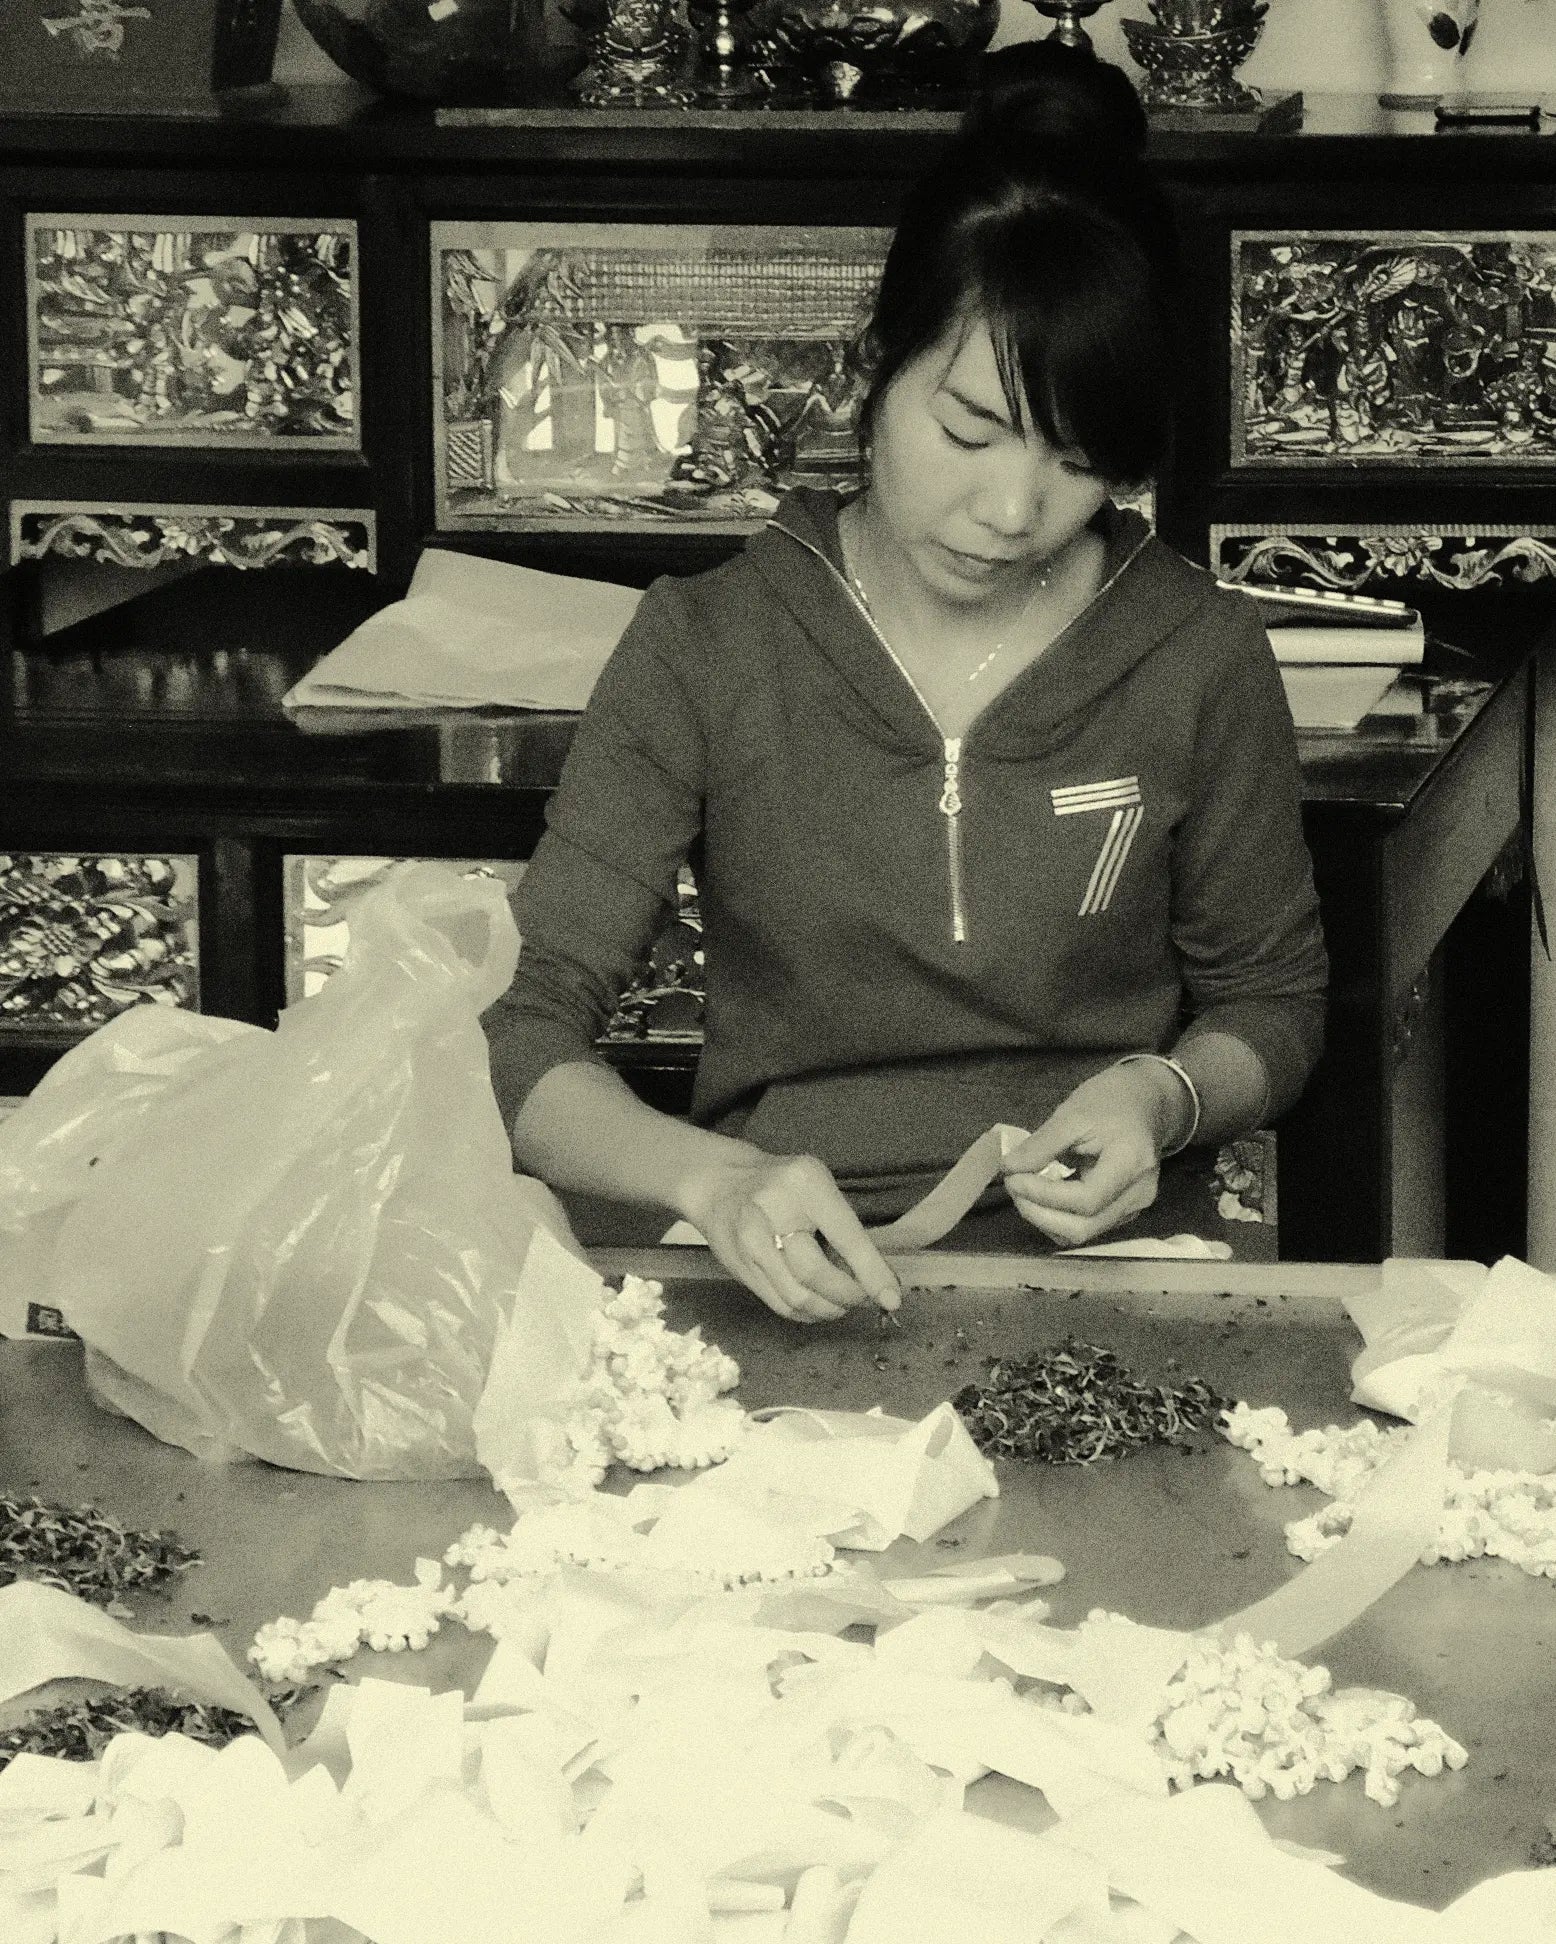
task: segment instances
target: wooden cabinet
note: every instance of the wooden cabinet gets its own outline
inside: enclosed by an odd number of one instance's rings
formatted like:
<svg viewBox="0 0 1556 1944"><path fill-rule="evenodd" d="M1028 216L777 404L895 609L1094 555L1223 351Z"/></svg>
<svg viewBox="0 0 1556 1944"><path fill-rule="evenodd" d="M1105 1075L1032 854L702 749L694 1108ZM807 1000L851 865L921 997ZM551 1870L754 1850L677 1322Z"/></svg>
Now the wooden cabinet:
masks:
<svg viewBox="0 0 1556 1944"><path fill-rule="evenodd" d="M0 468L10 569L0 586L10 658L0 749L0 851L49 873L61 858L170 862L191 966L187 991L134 958L170 946L160 918L113 918L87 981L103 1006L138 964L148 997L266 1020L287 997L288 888L302 859L438 856L519 865L530 852L568 739L568 720L447 717L308 736L279 707L288 684L368 612L400 593L428 542L635 583L723 558L794 479L846 483L854 468L847 345L905 187L950 135L943 112L429 110L322 88L216 119L28 115L0 121ZM1156 138L1179 221L1186 272L1175 450L1148 506L1164 538L1233 580L1299 581L1415 600L1439 641L1396 713L1347 736L1304 739L1307 812L1336 970L1330 1055L1281 1139L1282 1235L1287 1254L1370 1258L1399 1245L1520 1249L1522 1203L1505 1190L1522 1115L1527 899L1518 876L1530 653L1556 612L1556 145L1536 133L1448 133L1340 99L1312 102L1305 133ZM29 971L30 989L0 987L0 1093L28 1083L85 1023L35 1005L49 978ZM41 633L39 586L65 560L147 573L148 594L60 633ZM680 1000L673 1025L620 1057L670 1101L696 1045ZM0 871L0 944L38 956L88 914L47 935Z"/></svg>

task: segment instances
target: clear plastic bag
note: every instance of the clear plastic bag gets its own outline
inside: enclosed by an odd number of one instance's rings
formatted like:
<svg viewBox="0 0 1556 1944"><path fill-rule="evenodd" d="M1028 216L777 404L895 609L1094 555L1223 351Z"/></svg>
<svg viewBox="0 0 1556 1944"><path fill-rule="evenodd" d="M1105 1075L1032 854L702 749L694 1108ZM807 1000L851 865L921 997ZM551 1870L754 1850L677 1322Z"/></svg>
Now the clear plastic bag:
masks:
<svg viewBox="0 0 1556 1944"><path fill-rule="evenodd" d="M575 1248L562 1207L542 1184L514 1173L509 1140L492 1093L480 1014L512 979L519 943L502 885L436 865L402 865L354 909L347 959L319 993L285 1011L274 1033L221 1020L136 1011L104 1027L65 1057L0 1131L0 1253L27 1260L41 1282L33 1299L55 1305L86 1343L88 1375L100 1400L204 1458L253 1456L291 1467L360 1478L401 1479L478 1475L471 1420L530 1240L539 1227Z"/></svg>

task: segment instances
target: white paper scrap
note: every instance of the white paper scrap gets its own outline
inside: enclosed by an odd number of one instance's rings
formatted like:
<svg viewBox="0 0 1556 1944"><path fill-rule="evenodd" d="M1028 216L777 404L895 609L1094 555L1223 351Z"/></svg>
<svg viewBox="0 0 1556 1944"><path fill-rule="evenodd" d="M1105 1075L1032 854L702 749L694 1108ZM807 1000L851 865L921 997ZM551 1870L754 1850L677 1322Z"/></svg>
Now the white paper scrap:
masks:
<svg viewBox="0 0 1556 1944"><path fill-rule="evenodd" d="M98 1787L98 1764L20 1750L0 1771L0 1833L6 1832L14 1822L31 1823L43 1817L75 1818L89 1813Z"/></svg>
<svg viewBox="0 0 1556 1944"><path fill-rule="evenodd" d="M260 1691L242 1675L214 1634L198 1633L186 1636L139 1634L65 1590L22 1580L0 1589L0 1701L6 1701L55 1679L90 1678L122 1686L166 1687L194 1699L229 1707L253 1720L264 1739L279 1752L285 1746L280 1724Z"/></svg>
<svg viewBox="0 0 1556 1944"><path fill-rule="evenodd" d="M1488 1939L1497 1939L1499 1944L1549 1944L1556 1936L1556 1871L1548 1866L1508 1872L1478 1884L1448 1906L1441 1915L1442 1944L1485 1944Z"/></svg>
<svg viewBox="0 0 1556 1944"><path fill-rule="evenodd" d="M865 1883L846 1934L847 1944L943 1944L950 1937L962 1944L1038 1944L1056 1924L1080 1907L1106 1912L1106 1891L1100 1873L1079 1858L1047 1849L1039 1838L960 1810L938 1816L915 1831Z"/></svg>
<svg viewBox="0 0 1556 1944"><path fill-rule="evenodd" d="M1345 1305L1366 1340L1352 1367L1354 1401L1417 1422L1464 1390L1470 1393L1456 1423L1451 1455L1470 1469L1556 1471L1556 1280L1514 1258L1505 1257L1488 1271L1478 1264L1406 1260L1385 1261L1377 1288L1353 1293Z"/></svg>
<svg viewBox="0 0 1556 1944"><path fill-rule="evenodd" d="M1367 1939L1367 1944L1425 1944L1439 1936L1436 1914L1374 1894L1320 1863L1294 1858L1277 1847L1238 1788L1209 1782L1164 1801L1118 1795L1049 1830L1044 1840L1055 1847L1079 1851L1100 1865L1112 1887L1178 1924L1198 1944L1311 1944L1315 1937Z"/></svg>
<svg viewBox="0 0 1556 1944"><path fill-rule="evenodd" d="M1209 1629L1228 1642L1245 1633L1257 1643L1272 1643L1283 1657L1300 1660L1350 1625L1416 1565L1438 1531L1446 1487L1448 1451L1455 1411L1449 1406L1421 1424L1369 1478L1357 1501L1352 1524L1341 1542L1318 1557L1273 1592Z"/></svg>
<svg viewBox="0 0 1556 1944"><path fill-rule="evenodd" d="M730 1460L684 1489L779 1501L790 1498L836 1508L837 1524L826 1527L834 1544L870 1551L883 1550L901 1535L923 1542L980 1499L999 1495L993 1464L980 1453L950 1403L944 1403L917 1422L868 1413L786 1409L760 1417Z"/></svg>
<svg viewBox="0 0 1556 1944"><path fill-rule="evenodd" d="M868 1230L872 1242L886 1254L921 1253L943 1239L968 1215L1000 1175L1005 1156L1029 1137L1029 1129L997 1122L975 1139L940 1179L919 1201L894 1220ZM1152 1259L1177 1258L1226 1260L1232 1256L1231 1245L1187 1233L1161 1238L1143 1238L1086 1245L1057 1252L1063 1255L1128 1257ZM692 1223L679 1219L658 1238L661 1246L706 1246L706 1239ZM1041 1172L1069 1177L1075 1170L1055 1159Z"/></svg>

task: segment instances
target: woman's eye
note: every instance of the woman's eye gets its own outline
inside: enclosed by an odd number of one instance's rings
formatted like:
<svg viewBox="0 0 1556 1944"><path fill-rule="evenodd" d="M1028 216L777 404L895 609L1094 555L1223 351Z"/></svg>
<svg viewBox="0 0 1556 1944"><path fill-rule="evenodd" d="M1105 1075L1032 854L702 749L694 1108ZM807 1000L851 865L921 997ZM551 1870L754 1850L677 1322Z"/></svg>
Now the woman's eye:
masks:
<svg viewBox="0 0 1556 1944"><path fill-rule="evenodd" d="M964 438L942 423L941 429L945 437L955 448L965 451L983 450L988 442L983 440Z"/></svg>

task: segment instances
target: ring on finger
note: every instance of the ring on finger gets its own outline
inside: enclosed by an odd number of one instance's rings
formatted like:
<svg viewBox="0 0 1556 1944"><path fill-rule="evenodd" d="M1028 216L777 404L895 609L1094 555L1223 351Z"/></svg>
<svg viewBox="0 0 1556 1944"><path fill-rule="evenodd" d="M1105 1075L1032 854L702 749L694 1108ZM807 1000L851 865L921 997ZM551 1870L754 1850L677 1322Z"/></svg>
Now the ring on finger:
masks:
<svg viewBox="0 0 1556 1944"><path fill-rule="evenodd" d="M808 1228L802 1226L775 1233L773 1240L773 1247L781 1253L789 1242L797 1236L812 1233Z"/></svg>

